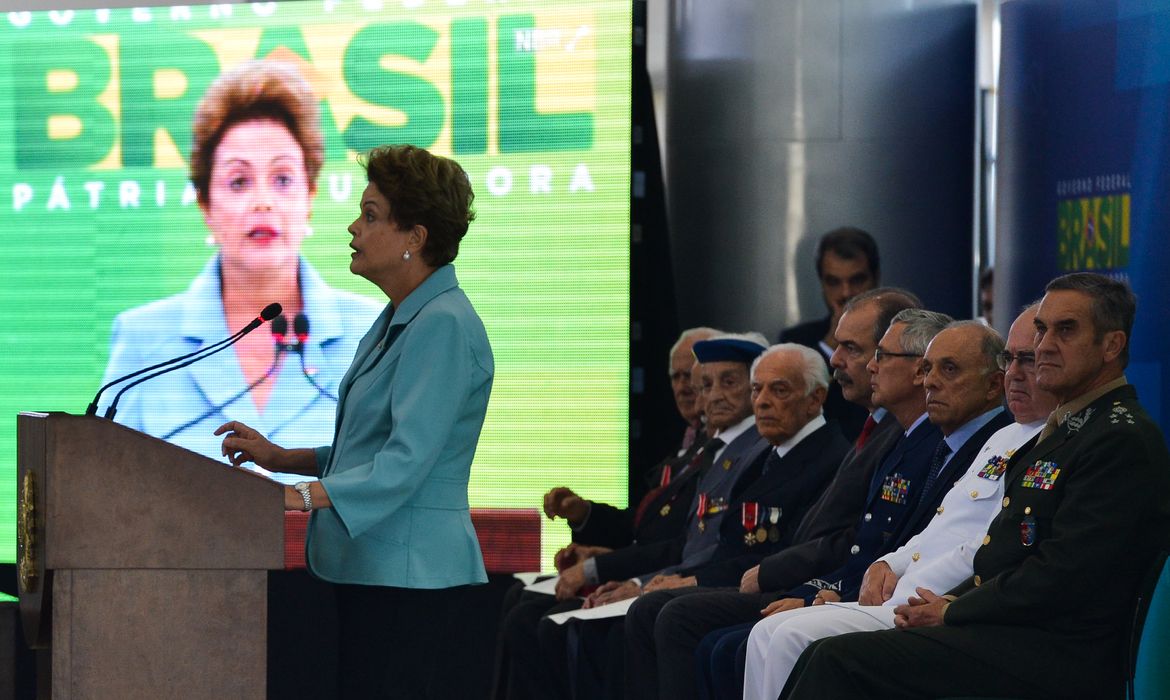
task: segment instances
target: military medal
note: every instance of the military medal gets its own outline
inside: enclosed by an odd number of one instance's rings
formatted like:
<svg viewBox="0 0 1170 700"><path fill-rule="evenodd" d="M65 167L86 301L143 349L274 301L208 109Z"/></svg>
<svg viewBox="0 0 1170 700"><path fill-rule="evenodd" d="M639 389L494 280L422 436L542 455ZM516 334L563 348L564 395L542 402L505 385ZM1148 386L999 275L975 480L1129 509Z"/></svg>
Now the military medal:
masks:
<svg viewBox="0 0 1170 700"><path fill-rule="evenodd" d="M729 470L732 465L732 460L730 459L725 459L722 463L722 468L725 470Z"/></svg>
<svg viewBox="0 0 1170 700"><path fill-rule="evenodd" d="M1061 470L1055 462L1039 460L1026 470L1021 483L1021 487L1045 490L1052 490Z"/></svg>
<svg viewBox="0 0 1170 700"><path fill-rule="evenodd" d="M671 465L667 464L663 468L661 474L660 483L660 487L665 487L669 485L671 480L672 469Z"/></svg>
<svg viewBox="0 0 1170 700"><path fill-rule="evenodd" d="M755 502L745 502L741 504L741 522L746 532L744 539L746 546L752 546L764 540L756 530L756 527L760 520L760 511L759 504ZM763 536L766 537L766 531Z"/></svg>
<svg viewBox="0 0 1170 700"><path fill-rule="evenodd" d="M1030 547L1035 543L1037 532L1037 524L1035 518L1030 514L1032 509L1028 506L1025 510L1025 515L1020 524L1020 536L1021 544L1026 547Z"/></svg>
<svg viewBox="0 0 1170 700"><path fill-rule="evenodd" d="M993 456L981 470L977 474L978 477L994 481L999 480L1006 470L1008 460L1012 454L1010 450L1005 456Z"/></svg>
<svg viewBox="0 0 1170 700"><path fill-rule="evenodd" d="M670 503L663 505L659 512L660 512L660 516L665 517L670 513L671 509Z"/></svg>
<svg viewBox="0 0 1170 700"><path fill-rule="evenodd" d="M705 492L698 495L698 505L696 515L698 521L697 525L699 532L705 532L705 525L704 518L707 512L708 500L708 496Z"/></svg>
<svg viewBox="0 0 1170 700"><path fill-rule="evenodd" d="M884 477L881 495L881 499L897 504L905 504L907 501L910 482L899 473L895 473Z"/></svg>
<svg viewBox="0 0 1170 700"><path fill-rule="evenodd" d="M769 542L778 542L780 538L780 531L777 525L782 515L782 508L778 507L769 507L768 520L771 526L768 529L767 534Z"/></svg>

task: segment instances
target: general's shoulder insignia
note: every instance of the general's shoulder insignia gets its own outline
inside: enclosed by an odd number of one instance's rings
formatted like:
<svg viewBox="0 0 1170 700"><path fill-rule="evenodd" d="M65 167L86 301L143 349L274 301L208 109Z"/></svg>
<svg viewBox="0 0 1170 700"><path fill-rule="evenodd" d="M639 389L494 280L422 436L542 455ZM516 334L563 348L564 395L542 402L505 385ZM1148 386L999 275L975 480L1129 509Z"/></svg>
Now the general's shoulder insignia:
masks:
<svg viewBox="0 0 1170 700"><path fill-rule="evenodd" d="M1134 417L1127 407L1115 403L1109 414L1110 419L1110 423L1115 425L1119 424L1123 421L1130 425L1134 424Z"/></svg>

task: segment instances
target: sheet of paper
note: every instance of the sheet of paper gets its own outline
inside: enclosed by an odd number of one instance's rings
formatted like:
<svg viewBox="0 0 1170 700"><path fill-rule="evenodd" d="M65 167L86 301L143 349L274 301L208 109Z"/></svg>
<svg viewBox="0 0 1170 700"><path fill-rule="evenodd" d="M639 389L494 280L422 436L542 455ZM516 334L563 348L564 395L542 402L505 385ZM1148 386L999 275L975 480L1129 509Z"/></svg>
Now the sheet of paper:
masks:
<svg viewBox="0 0 1170 700"><path fill-rule="evenodd" d="M635 597L588 609L581 609L549 615L548 619L558 624L563 624L570 619L602 619L620 617L624 616L637 597Z"/></svg>
<svg viewBox="0 0 1170 700"><path fill-rule="evenodd" d="M513 577L519 580L527 586L533 584L539 577L547 575L540 572L516 572Z"/></svg>
<svg viewBox="0 0 1170 700"><path fill-rule="evenodd" d="M529 583L525 587L525 591L550 595L555 595L556 586L559 579L559 575L555 575L550 578Z"/></svg>

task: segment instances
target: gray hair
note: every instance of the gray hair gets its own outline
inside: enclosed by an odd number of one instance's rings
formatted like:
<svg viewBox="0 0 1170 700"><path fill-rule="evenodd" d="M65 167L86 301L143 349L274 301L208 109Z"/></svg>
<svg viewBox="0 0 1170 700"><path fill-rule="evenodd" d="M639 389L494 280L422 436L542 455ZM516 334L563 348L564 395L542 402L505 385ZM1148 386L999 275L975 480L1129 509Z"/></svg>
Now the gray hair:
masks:
<svg viewBox="0 0 1170 700"><path fill-rule="evenodd" d="M724 334L724 332L710 327L695 327L683 331L670 349L668 357L668 367L674 355L682 345L688 341L696 342L709 339L715 336Z"/></svg>
<svg viewBox="0 0 1170 700"><path fill-rule="evenodd" d="M953 322L953 318L943 313L920 309L910 309L901 310L890 320L890 326L899 323L907 324L901 337L901 344L904 352L919 355L924 355L927 347L932 339L949 324Z"/></svg>
<svg viewBox="0 0 1170 700"><path fill-rule="evenodd" d="M985 375L991 372L1001 371L998 365L997 357L1005 348L1005 340L997 331L978 320L953 321L945 326L944 330L968 328L977 328L981 335L980 351L985 363L983 374Z"/></svg>
<svg viewBox="0 0 1170 700"><path fill-rule="evenodd" d="M764 358L777 353L790 351L798 354L801 359L801 373L805 388L805 395L809 395L818 388L828 388L829 380L828 370L824 359L820 352L806 346L794 343L780 343L769 347L759 356L754 360L751 366L751 376L754 380L757 367Z"/></svg>

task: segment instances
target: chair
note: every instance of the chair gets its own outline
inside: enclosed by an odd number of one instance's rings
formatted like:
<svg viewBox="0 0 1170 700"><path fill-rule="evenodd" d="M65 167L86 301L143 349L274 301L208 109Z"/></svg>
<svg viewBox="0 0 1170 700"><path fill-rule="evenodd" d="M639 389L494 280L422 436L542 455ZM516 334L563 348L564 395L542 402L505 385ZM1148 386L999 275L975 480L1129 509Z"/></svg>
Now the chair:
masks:
<svg viewBox="0 0 1170 700"><path fill-rule="evenodd" d="M1170 697L1170 558L1170 552L1163 551L1156 559L1147 576L1137 602L1132 629L1129 659L1127 696L1132 700L1156 700Z"/></svg>

